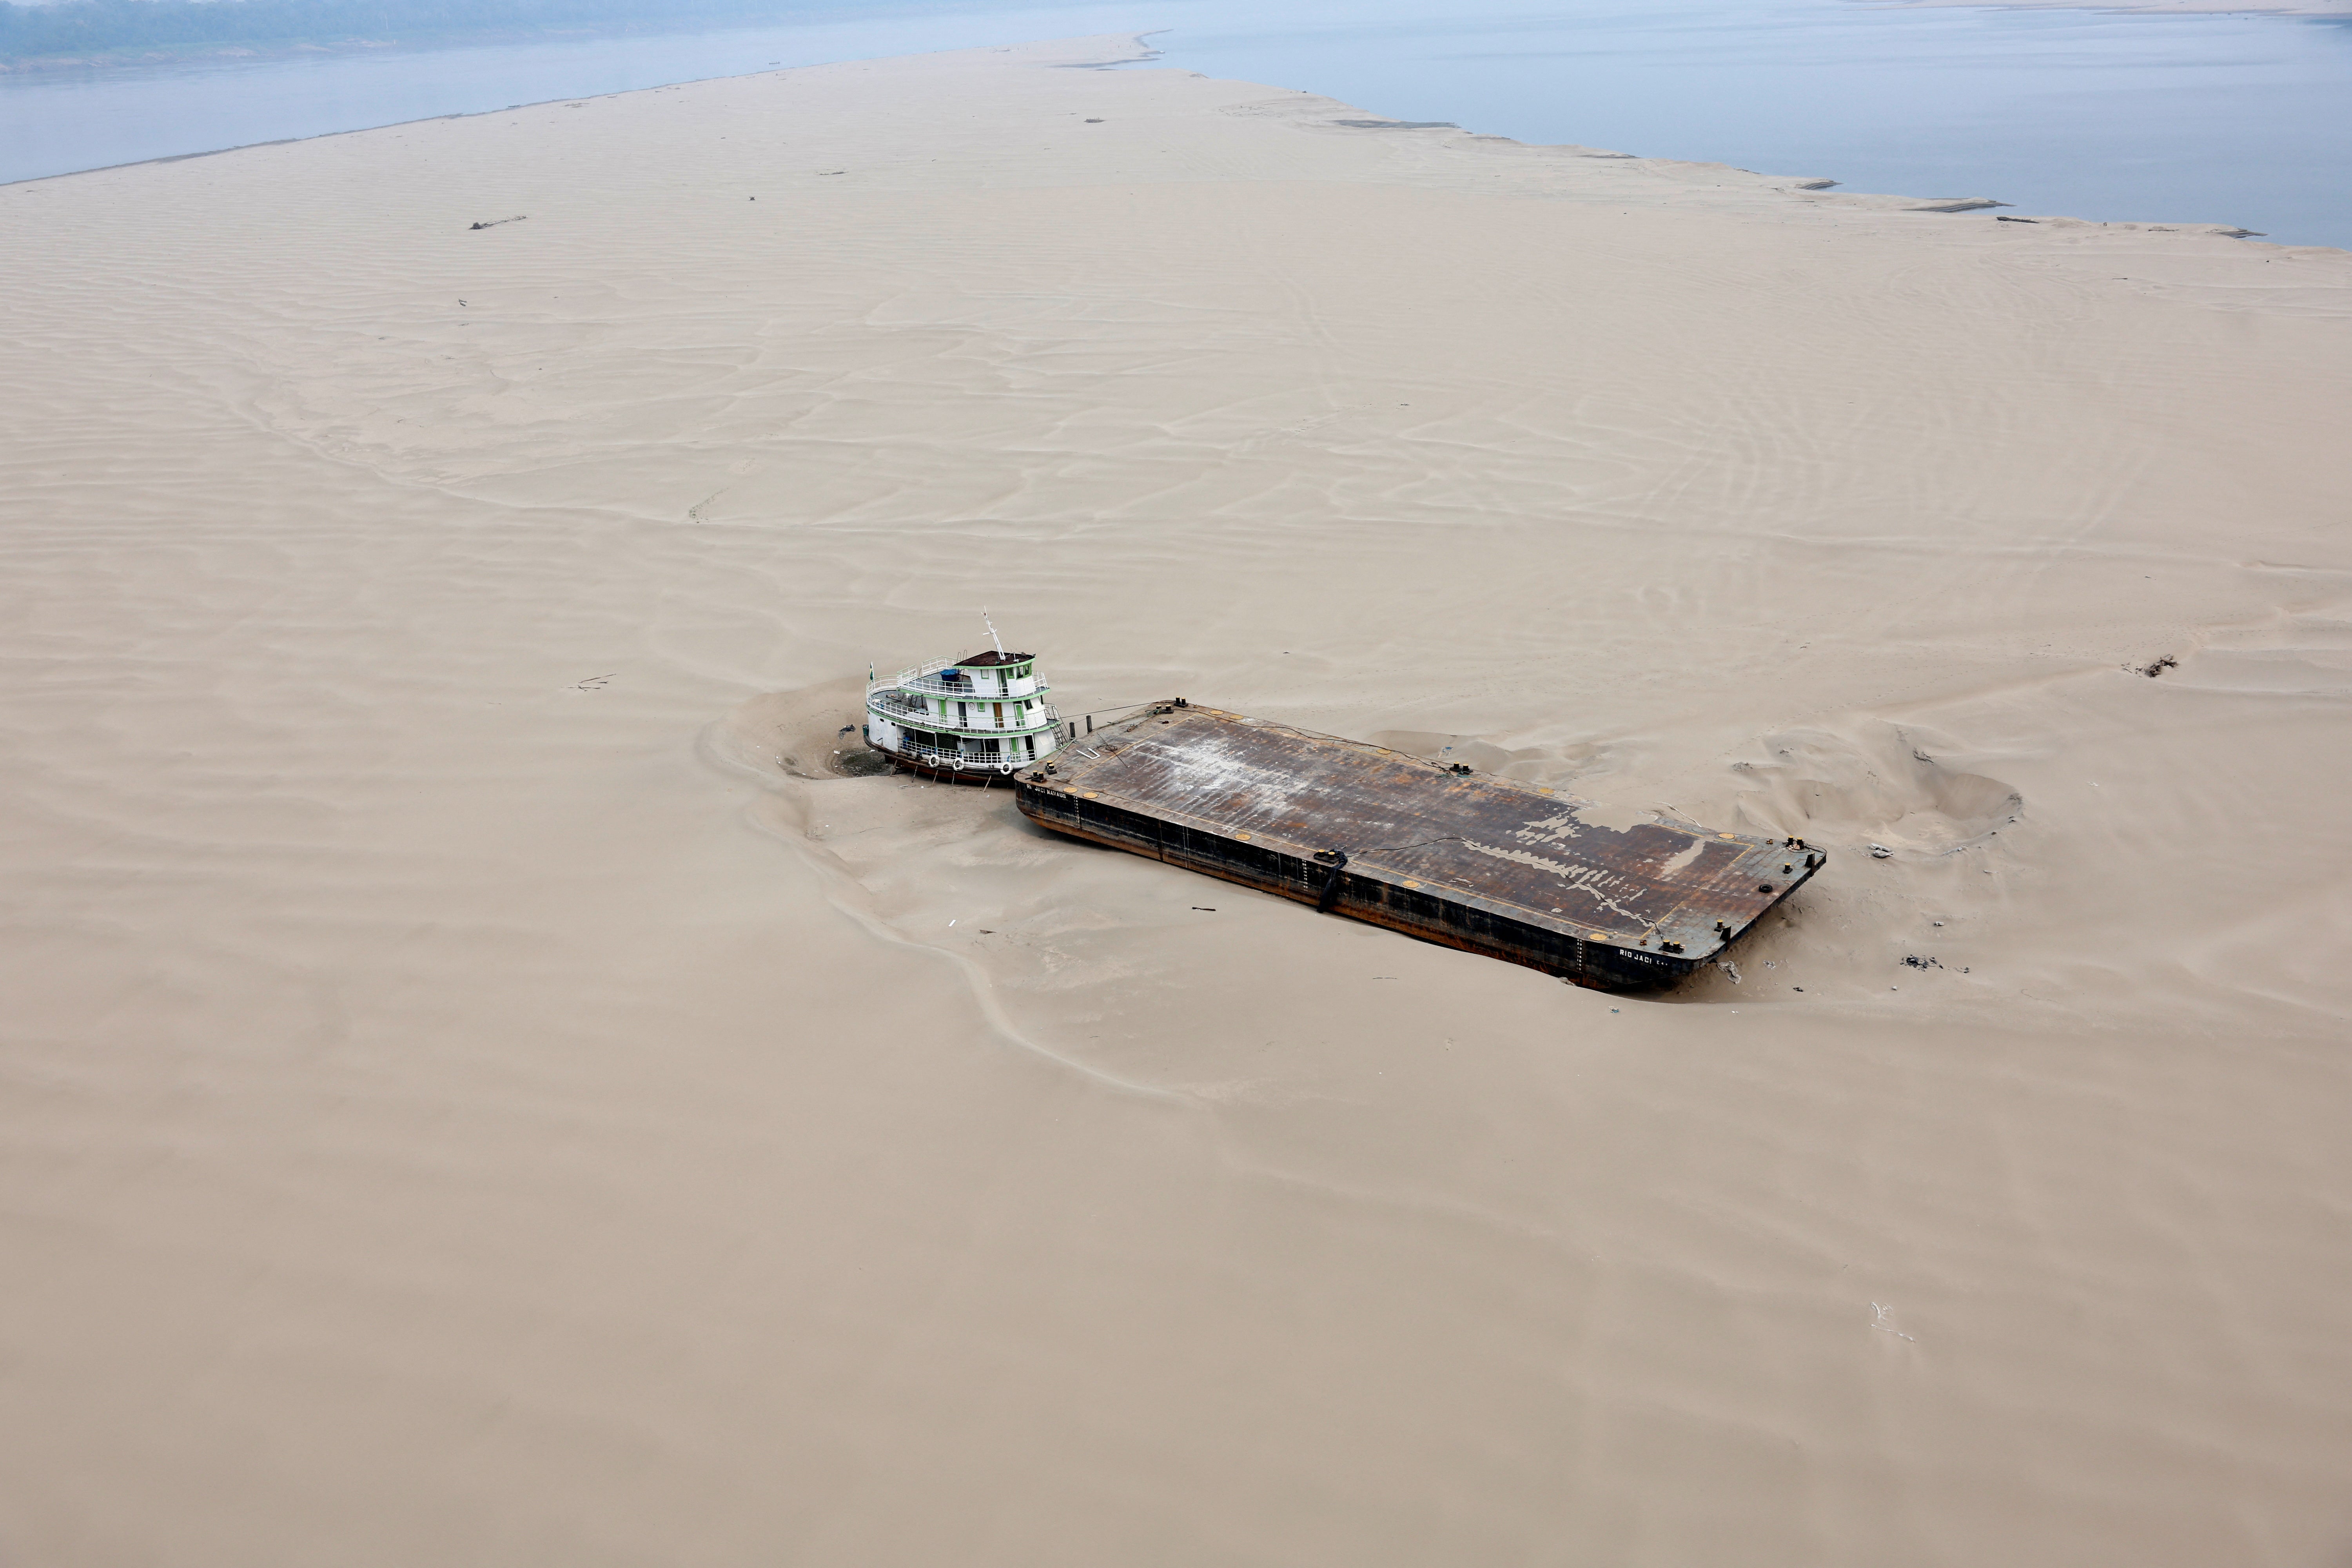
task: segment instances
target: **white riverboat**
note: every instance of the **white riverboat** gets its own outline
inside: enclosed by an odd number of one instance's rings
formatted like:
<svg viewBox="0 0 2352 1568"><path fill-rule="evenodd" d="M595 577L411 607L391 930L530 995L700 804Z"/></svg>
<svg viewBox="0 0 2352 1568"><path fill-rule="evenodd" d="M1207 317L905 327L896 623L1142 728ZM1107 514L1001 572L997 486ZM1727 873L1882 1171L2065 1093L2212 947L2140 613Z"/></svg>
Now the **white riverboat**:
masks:
<svg viewBox="0 0 2352 1568"><path fill-rule="evenodd" d="M920 665L868 684L865 733L867 744L897 764L936 778L988 784L1051 756L1063 740L1061 715L1045 697L1050 689L1037 674L1034 655L1004 651L1001 644L990 652Z"/></svg>

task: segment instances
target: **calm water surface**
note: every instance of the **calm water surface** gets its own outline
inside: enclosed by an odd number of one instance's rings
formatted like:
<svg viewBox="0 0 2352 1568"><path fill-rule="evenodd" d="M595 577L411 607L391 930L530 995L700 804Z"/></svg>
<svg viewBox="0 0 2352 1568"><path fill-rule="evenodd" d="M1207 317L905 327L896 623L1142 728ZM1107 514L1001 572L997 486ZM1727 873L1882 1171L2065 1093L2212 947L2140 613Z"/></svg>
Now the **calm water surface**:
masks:
<svg viewBox="0 0 2352 1568"><path fill-rule="evenodd" d="M1529 142L1578 143L1838 179L1853 188L1925 195L1989 195L2029 210L2104 218L2236 223L2286 242L2352 246L2352 25L2322 20L1982 9L1883 10L1832 0L1633 5L1583 0L1510 0L1454 11L1436 0L1328 0L1273 6L1235 0L1145 0L1141 2L944 10L933 15L681 35L412 50L110 72L0 82L0 182L407 120L795 65L1098 32L1157 30L1166 66L1318 91L1395 118L1448 121Z"/></svg>

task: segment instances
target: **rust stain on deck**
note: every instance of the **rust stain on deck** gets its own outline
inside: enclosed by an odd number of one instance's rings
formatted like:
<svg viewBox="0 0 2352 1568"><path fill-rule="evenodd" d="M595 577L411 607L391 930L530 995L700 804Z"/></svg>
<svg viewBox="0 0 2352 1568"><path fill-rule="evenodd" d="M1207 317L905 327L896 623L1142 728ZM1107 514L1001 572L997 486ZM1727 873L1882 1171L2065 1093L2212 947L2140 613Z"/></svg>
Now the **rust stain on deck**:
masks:
<svg viewBox="0 0 2352 1568"><path fill-rule="evenodd" d="M1601 986L1654 985L1678 977L1722 950L1823 863L1824 852L1793 840L1769 839L1654 822L1617 829L1582 820L1583 802L1514 780L1455 772L1403 752L1171 700L1083 737L1016 781L1020 809L1043 826L1316 904L1323 909Z"/></svg>

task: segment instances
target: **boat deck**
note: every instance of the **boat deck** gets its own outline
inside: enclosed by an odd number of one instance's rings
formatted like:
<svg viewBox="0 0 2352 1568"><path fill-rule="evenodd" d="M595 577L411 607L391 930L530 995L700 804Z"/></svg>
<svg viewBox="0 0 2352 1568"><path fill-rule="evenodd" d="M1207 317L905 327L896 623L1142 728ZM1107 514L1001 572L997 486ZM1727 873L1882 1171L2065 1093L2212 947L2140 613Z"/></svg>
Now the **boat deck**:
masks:
<svg viewBox="0 0 2352 1568"><path fill-rule="evenodd" d="M1583 820L1580 800L1517 780L1453 771L1415 756L1228 712L1167 701L1079 739L1015 781L1020 809L1043 826L1306 901L1336 912L1603 987L1668 983L1716 955L1817 869L1826 856L1797 840L1769 839L1651 822L1616 829Z"/></svg>

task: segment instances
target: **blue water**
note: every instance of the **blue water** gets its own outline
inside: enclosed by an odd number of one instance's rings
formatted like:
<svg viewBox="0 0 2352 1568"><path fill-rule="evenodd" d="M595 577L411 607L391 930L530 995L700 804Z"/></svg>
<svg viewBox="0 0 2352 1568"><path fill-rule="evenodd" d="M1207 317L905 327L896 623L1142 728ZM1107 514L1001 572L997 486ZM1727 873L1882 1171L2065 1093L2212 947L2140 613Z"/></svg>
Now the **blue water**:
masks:
<svg viewBox="0 0 2352 1568"><path fill-rule="evenodd" d="M2352 246L2352 24L2317 20L1989 9L1877 9L1835 0L1633 5L1590 0L1497 0L1475 10L1446 10L1440 0L1144 0L1038 6L942 6L933 14L681 35L380 52L22 79L0 83L0 182L289 137L793 65L1103 32L1158 30L1163 66L1314 90L1394 118L1444 121L1533 142L1570 142L1837 179L1852 188L1924 195L1990 195L2028 210L2103 218L2238 224L2287 242Z"/></svg>

